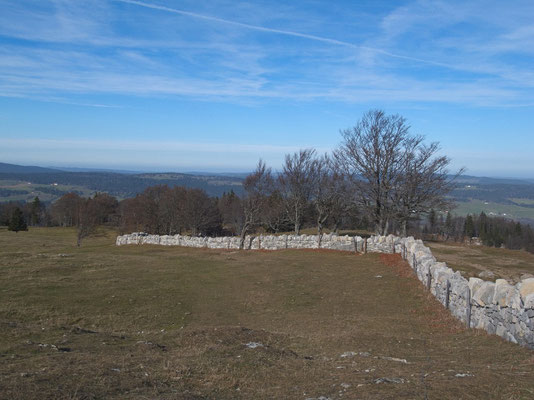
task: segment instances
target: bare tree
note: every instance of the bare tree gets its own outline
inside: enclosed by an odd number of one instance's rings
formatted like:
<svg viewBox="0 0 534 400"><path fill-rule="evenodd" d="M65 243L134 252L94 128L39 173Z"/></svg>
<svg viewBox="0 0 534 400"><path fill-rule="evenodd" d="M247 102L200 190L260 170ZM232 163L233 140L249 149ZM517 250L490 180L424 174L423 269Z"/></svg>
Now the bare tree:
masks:
<svg viewBox="0 0 534 400"><path fill-rule="evenodd" d="M118 216L117 217L118 207L118 202L116 198L106 193L95 193L92 199L96 222L98 224L111 224L116 223Z"/></svg>
<svg viewBox="0 0 534 400"><path fill-rule="evenodd" d="M161 219L160 225L166 234L171 235L178 233L181 233L185 226L184 210L187 195L187 191L184 187L176 186L175 187L169 188L163 194L159 205L158 218Z"/></svg>
<svg viewBox="0 0 534 400"><path fill-rule="evenodd" d="M77 221L76 225L77 231L77 246L80 247L83 239L89 236L94 230L96 226L97 222L98 215L97 204L93 199L89 198L79 198L77 206Z"/></svg>
<svg viewBox="0 0 534 400"><path fill-rule="evenodd" d="M121 201L119 205L120 219L120 231L124 233L126 232L141 231L147 232L144 203L142 195L138 195L133 198L127 198Z"/></svg>
<svg viewBox="0 0 534 400"><path fill-rule="evenodd" d="M325 154L324 156L314 160L312 165L311 182L313 186L312 196L312 200L315 210L318 239L318 245L320 248L322 239L323 229L326 222L333 214L341 203L342 199L344 195L343 184L344 179L340 171L335 168L333 163L329 156Z"/></svg>
<svg viewBox="0 0 534 400"><path fill-rule="evenodd" d="M236 235L240 234L245 220L243 209L242 199L236 194L232 191L223 194L218 200L218 207L221 214L224 228L230 231L231 235Z"/></svg>
<svg viewBox="0 0 534 400"><path fill-rule="evenodd" d="M303 218L306 208L309 204L316 178L314 174L314 167L315 149L305 149L291 155L286 155L282 172L279 176L279 183L288 218L294 226L295 234L299 236L303 221Z"/></svg>
<svg viewBox="0 0 534 400"><path fill-rule="evenodd" d="M265 205L267 197L272 190L273 184L271 169L266 167L265 163L260 159L254 172L247 176L244 181L243 186L245 193L242 200L244 218L240 236L240 249L244 248L245 237L249 230L260 222L260 216L262 208Z"/></svg>
<svg viewBox="0 0 534 400"><path fill-rule="evenodd" d="M412 220L418 219L421 214L429 213L435 209L442 210L450 210L453 206L447 195L455 186L455 180L465 169L461 169L454 175L449 175L448 167L451 160L445 156L435 156L439 149L439 144L435 142L428 145L424 144L422 137L415 137L409 142L403 157L403 168L396 184L396 189L393 193L392 202L395 207L395 219L399 223L402 236L406 235L408 223Z"/></svg>
<svg viewBox="0 0 534 400"><path fill-rule="evenodd" d="M52 217L54 222L61 226L68 227L77 226L78 222L79 212L79 207L81 198L77 193L71 192L64 195L51 205L51 211Z"/></svg>
<svg viewBox="0 0 534 400"><path fill-rule="evenodd" d="M357 187L359 204L374 222L376 234L388 234L391 221L406 225L408 220L432 208L438 209L446 204L446 195L452 188L452 181L447 178L447 167L451 161L446 157L435 157L439 146L435 142L428 146L423 143L424 137L410 135L409 126L404 118L398 115L387 115L382 110L371 110L352 128L342 131L343 141L335 156Z"/></svg>
<svg viewBox="0 0 534 400"><path fill-rule="evenodd" d="M343 222L349 220L354 221L358 215L358 205L356 201L356 189L351 181L336 164L334 167L334 182L333 182L337 195L333 197L333 203L330 212L329 223L333 231L337 233Z"/></svg>
<svg viewBox="0 0 534 400"><path fill-rule="evenodd" d="M78 198L77 207L76 206L77 212L76 224L77 232L77 245L81 246L82 240L93 233L98 225L113 222L117 212L118 204L117 200L113 197L107 194L97 193L91 198Z"/></svg>
<svg viewBox="0 0 534 400"><path fill-rule="evenodd" d="M261 215L262 221L269 231L276 233L280 231L288 229L289 223L284 204L284 200L279 189L275 187L271 194L269 194L265 200L265 204L262 210Z"/></svg>
<svg viewBox="0 0 534 400"><path fill-rule="evenodd" d="M187 197L184 208L184 216L187 228L189 229L192 235L211 235L219 233L222 227L222 222L220 213L215 198L210 198L204 190L200 189L187 189Z"/></svg>
<svg viewBox="0 0 534 400"><path fill-rule="evenodd" d="M343 143L336 153L338 159L345 168L348 175L352 177L355 185L358 189L360 206L366 210L375 223L375 229L378 234L385 234L388 230L390 214L390 208L388 202L390 198L390 192L394 186L400 166L403 142L407 138L409 127L399 115L387 116L383 111L375 110L367 112L353 128L342 131Z"/></svg>

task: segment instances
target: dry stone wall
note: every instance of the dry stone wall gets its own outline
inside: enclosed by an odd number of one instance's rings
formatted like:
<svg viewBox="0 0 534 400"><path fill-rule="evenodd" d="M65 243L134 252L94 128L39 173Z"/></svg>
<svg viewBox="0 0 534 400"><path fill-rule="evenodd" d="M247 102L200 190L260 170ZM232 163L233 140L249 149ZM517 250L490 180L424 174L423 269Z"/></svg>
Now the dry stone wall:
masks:
<svg viewBox="0 0 534 400"><path fill-rule="evenodd" d="M344 251L390 253L400 253L409 264L418 278L435 297L457 318L470 327L484 329L489 333L498 335L509 341L534 349L534 278L525 279L515 285L511 285L506 280L498 279L495 283L477 278L464 279L461 274L450 269L445 263L437 261L428 247L424 246L423 242L412 237L402 238L391 236L373 236L367 240L361 237L341 236L329 234L322 236L320 248ZM207 238L176 235L151 235L139 232L117 237L116 245L146 244L217 249L239 249L239 237L223 237ZM261 235L246 237L245 248L250 249L274 250L287 249L319 249L318 235Z"/></svg>
<svg viewBox="0 0 534 400"><path fill-rule="evenodd" d="M160 236L138 232L127 235L117 236L116 245L135 244L148 244L202 248L221 249L239 249L240 238L236 237L197 237L177 235L166 235ZM260 235L258 236L247 236L245 239L245 248L256 250L260 249L265 250L296 249L314 249L319 247L318 242L318 236L314 235ZM340 236L332 234L322 235L321 248L326 249L349 251L363 251L364 240L360 237Z"/></svg>

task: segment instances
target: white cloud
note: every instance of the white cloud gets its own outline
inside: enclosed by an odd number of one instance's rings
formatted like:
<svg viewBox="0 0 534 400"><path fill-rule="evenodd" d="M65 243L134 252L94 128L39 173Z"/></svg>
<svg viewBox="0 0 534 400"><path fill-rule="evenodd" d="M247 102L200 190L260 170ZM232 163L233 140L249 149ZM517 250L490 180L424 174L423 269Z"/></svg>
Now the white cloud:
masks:
<svg viewBox="0 0 534 400"><path fill-rule="evenodd" d="M217 16L217 8L208 13L205 5L197 5L198 12L134 0L85 2L59 1L37 5L24 2L4 4L5 13L0 18L0 33L7 36L42 41L43 46L12 44L0 47L0 96L31 97L40 100L59 98L67 102L70 95L177 96L211 100L215 98L242 101L269 99L286 99L300 101L328 100L348 102L382 101L391 102L444 102L511 107L534 103L534 75L528 63L516 64L495 56L496 52L515 51L527 52L533 35L532 27L520 20L521 24L513 26L512 17L517 17L517 12L504 12L504 23L482 8L481 3L471 4L430 1L409 3L392 11L382 19L381 29L367 35L374 38L361 43L341 40L320 29L332 23L321 15L314 15L313 22L319 34L285 28L303 27L303 11L295 9L290 19L262 12L266 8L251 4L240 4L238 14L250 16L251 23ZM480 21L498 26L498 34L488 38L488 32L477 31ZM460 22L469 25L473 36L461 31L456 38L453 27ZM134 29L133 16L139 21L139 33ZM98 101L76 101L80 103L106 105ZM416 45L404 40L407 34ZM276 24L268 26L268 21L283 21Z"/></svg>

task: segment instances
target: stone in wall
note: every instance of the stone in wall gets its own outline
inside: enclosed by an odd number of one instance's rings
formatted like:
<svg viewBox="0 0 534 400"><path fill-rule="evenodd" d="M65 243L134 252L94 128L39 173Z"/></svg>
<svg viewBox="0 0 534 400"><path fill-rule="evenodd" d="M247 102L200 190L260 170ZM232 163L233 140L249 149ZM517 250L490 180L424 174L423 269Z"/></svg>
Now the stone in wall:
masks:
<svg viewBox="0 0 534 400"><path fill-rule="evenodd" d="M487 281L484 281L477 289L474 293L471 294L473 301L478 305L482 307L489 306L493 305L493 300L495 292L495 283Z"/></svg>
<svg viewBox="0 0 534 400"><path fill-rule="evenodd" d="M494 293L493 304L500 306L502 308L511 307L519 310L521 303L520 294L516 287L509 284L506 280L502 279L497 279L495 283L495 291Z"/></svg>

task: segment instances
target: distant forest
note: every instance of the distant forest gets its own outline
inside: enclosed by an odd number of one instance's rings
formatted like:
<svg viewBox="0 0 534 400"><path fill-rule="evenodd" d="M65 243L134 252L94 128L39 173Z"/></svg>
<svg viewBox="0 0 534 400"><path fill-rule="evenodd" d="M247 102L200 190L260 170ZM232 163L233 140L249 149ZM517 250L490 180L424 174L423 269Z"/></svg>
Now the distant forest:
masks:
<svg viewBox="0 0 534 400"><path fill-rule="evenodd" d="M97 172L59 172L17 173L0 173L0 180L30 182L34 185L51 185L55 183L62 185L83 187L95 192L105 192L116 197L125 198L134 196L149 187L159 184L172 186L176 185L202 189L212 196L219 196L231 190L239 194L242 190L241 185L242 179L234 177L206 176L199 176L184 174L169 173L149 174L128 174ZM0 195L4 196L27 193L23 191L15 191L11 189L0 189L4 191ZM57 194L58 189L39 186L39 191Z"/></svg>
<svg viewBox="0 0 534 400"><path fill-rule="evenodd" d="M534 200L534 185L530 184L508 184L492 183L494 184L478 185L465 185L459 186L453 190L451 194L456 201L468 201L473 199L511 205L518 205L525 207L534 208L534 201L532 204L520 203L515 202L511 199L515 198L530 199Z"/></svg>
<svg viewBox="0 0 534 400"><path fill-rule="evenodd" d="M156 234L187 234L208 236L227 235L239 235L245 219L242 198L231 191L219 197L211 197L201 189L159 185L147 188L137 196L119 201L114 197L107 194L97 194L90 198L84 198L75 193L68 193L52 204L47 206L36 197L33 202L23 203L18 202L0 203L0 225L9 226L12 218L21 209L25 226L53 226L78 227L81 242L97 226L101 225L118 228L121 233L140 231ZM534 231L530 225L498 217L491 217L484 214L463 217L433 211L410 224L408 234L421 238L460 242L470 242L475 238L486 246L522 249L534 253ZM274 233L291 231L294 227L285 215L279 194L275 194L266 200L269 207L264 209L262 220L250 233ZM373 230L372 223L356 209L345 209L343 216L333 216L324 223L330 231L349 230ZM309 203L303 218L303 228L316 228L317 214Z"/></svg>

